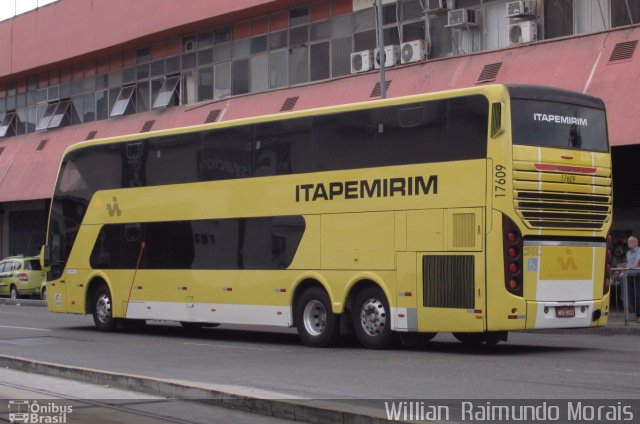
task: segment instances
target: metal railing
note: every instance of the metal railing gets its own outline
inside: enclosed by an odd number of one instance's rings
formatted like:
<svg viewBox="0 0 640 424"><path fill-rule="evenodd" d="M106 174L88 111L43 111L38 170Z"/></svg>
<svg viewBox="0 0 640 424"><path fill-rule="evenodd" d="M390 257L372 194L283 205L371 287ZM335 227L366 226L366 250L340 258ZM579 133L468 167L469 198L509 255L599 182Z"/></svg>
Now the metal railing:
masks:
<svg viewBox="0 0 640 424"><path fill-rule="evenodd" d="M621 307L624 317L624 324L629 326L629 321L635 322L640 316L640 311L635 310L635 306L638 304L637 299L640 294L636 292L635 280L640 278L640 270L630 270L626 268L612 268L610 276L611 285L610 286L610 309L619 313ZM631 276L630 271L633 273Z"/></svg>

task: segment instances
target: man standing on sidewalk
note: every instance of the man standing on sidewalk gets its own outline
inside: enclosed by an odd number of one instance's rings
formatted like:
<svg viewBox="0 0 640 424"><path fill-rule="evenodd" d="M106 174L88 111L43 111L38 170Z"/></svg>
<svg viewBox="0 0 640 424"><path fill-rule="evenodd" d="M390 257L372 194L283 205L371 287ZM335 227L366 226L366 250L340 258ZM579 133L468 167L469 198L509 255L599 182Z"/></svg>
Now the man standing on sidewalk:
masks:
<svg viewBox="0 0 640 424"><path fill-rule="evenodd" d="M633 287L633 296L632 300L636 316L636 322L640 323L640 249L638 246L638 238L630 235L627 242L629 249L626 254L627 264L627 283L629 287Z"/></svg>

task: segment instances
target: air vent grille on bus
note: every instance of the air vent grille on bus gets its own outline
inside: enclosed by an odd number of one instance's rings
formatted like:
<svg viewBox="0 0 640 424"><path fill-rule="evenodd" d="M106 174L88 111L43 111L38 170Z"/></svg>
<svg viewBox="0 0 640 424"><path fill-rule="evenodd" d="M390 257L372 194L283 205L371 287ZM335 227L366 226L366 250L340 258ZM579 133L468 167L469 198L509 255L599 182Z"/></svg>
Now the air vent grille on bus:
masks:
<svg viewBox="0 0 640 424"><path fill-rule="evenodd" d="M595 230L600 228L606 223L611 207L612 200L611 179L611 170L607 168L595 168L592 174L565 172L561 170L546 171L535 168L533 164L526 162L514 162L514 205L518 214L530 228L561 228L578 230L583 229Z"/></svg>
<svg viewBox="0 0 640 424"><path fill-rule="evenodd" d="M428 307L474 309L474 256L468 255L424 255L423 260L423 306Z"/></svg>
<svg viewBox="0 0 640 424"><path fill-rule="evenodd" d="M452 242L454 248L464 248L473 247L476 245L475 234L475 214L471 213L453 213L453 235Z"/></svg>

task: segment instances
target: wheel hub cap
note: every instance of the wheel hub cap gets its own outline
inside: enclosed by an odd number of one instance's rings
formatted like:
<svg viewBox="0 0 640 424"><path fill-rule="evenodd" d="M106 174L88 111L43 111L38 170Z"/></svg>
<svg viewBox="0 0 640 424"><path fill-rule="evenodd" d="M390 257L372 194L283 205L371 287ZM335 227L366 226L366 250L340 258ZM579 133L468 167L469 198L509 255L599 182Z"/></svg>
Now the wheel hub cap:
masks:
<svg viewBox="0 0 640 424"><path fill-rule="evenodd" d="M100 321L104 323L109 321L111 317L111 305L109 297L105 294L102 294L98 299L96 305L96 310L97 316Z"/></svg>
<svg viewBox="0 0 640 424"><path fill-rule="evenodd" d="M321 302L314 300L306 304L303 314L303 321L305 329L308 333L314 336L318 336L325 330L326 326L327 315L326 310Z"/></svg>
<svg viewBox="0 0 640 424"><path fill-rule="evenodd" d="M377 299L370 299L363 303L361 311L361 324L364 331L370 336L378 336L383 332L387 324L387 315L383 304Z"/></svg>

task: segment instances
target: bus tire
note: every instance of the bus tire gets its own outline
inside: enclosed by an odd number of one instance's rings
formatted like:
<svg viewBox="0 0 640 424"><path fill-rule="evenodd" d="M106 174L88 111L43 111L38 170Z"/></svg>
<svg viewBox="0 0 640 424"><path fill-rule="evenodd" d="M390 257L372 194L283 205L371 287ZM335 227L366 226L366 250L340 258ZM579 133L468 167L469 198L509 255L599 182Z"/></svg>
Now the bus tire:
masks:
<svg viewBox="0 0 640 424"><path fill-rule="evenodd" d="M97 330L105 332L116 331L118 322L113 316L113 306L112 297L109 288L103 284L98 287L95 293L93 301L93 317L95 326Z"/></svg>
<svg viewBox="0 0 640 424"><path fill-rule="evenodd" d="M319 287L313 287L304 291L296 303L294 312L297 331L301 340L305 345L313 347L327 347L335 344L340 336L339 325L339 320L337 315L333 313L330 299L325 290Z"/></svg>
<svg viewBox="0 0 640 424"><path fill-rule="evenodd" d="M352 317L354 329L356 336L362 345L368 348L375 349L384 349L390 346L393 342L395 333L391 329L391 315L389 305L384 292L378 287L371 286L366 288L357 295Z"/></svg>
<svg viewBox="0 0 640 424"><path fill-rule="evenodd" d="M41 291L40 296L41 300L45 301L46 303L47 299L47 291L46 287L43 287Z"/></svg>
<svg viewBox="0 0 640 424"><path fill-rule="evenodd" d="M19 294L17 289L15 285L12 285L10 288L10 298L13 299L17 299L19 298Z"/></svg>

